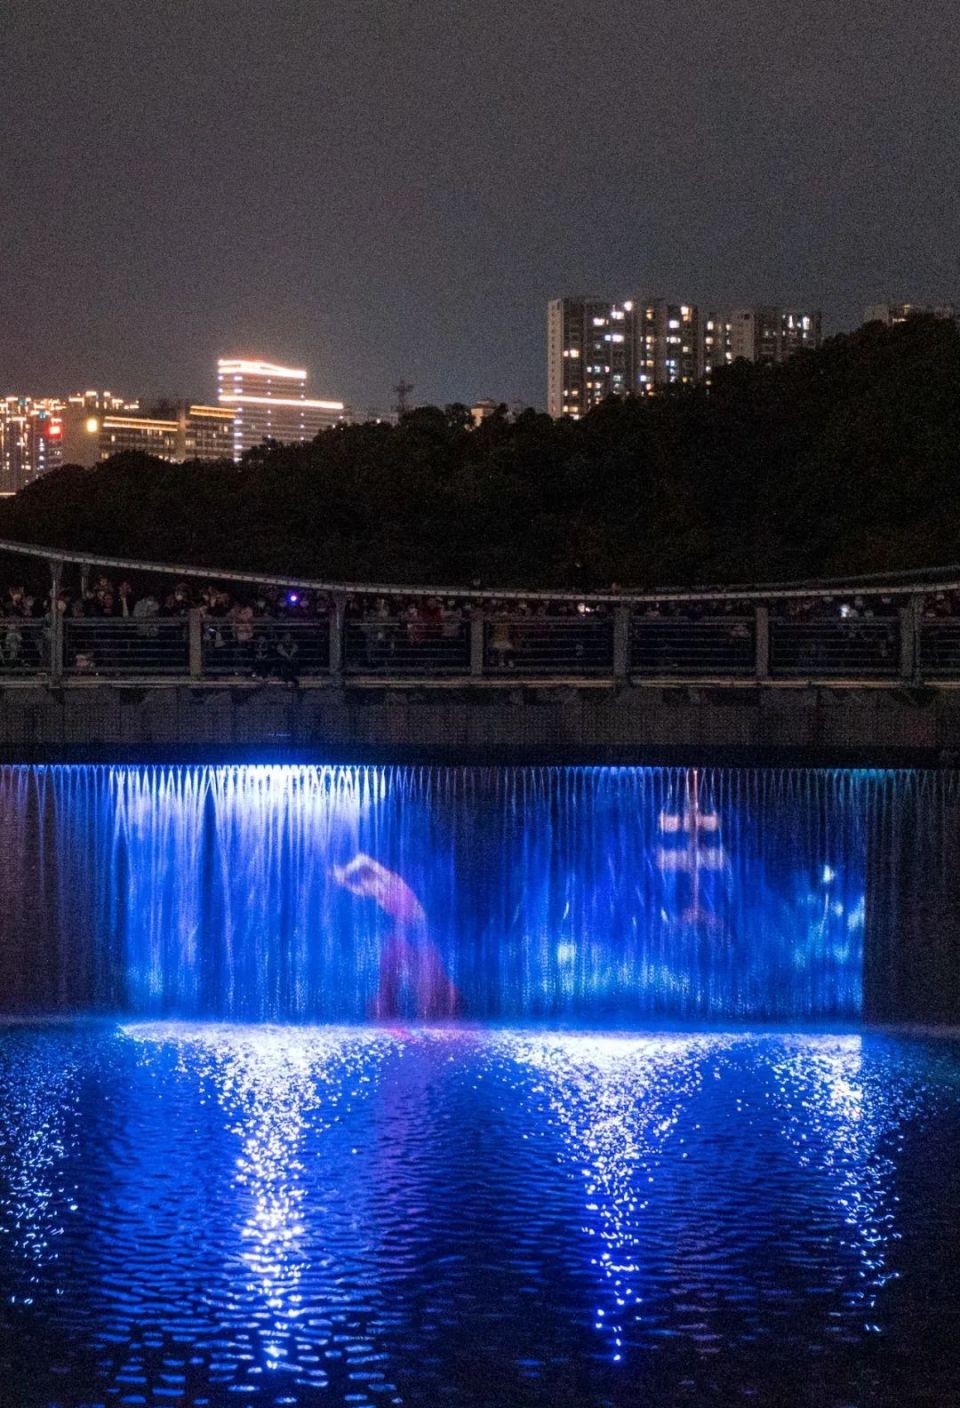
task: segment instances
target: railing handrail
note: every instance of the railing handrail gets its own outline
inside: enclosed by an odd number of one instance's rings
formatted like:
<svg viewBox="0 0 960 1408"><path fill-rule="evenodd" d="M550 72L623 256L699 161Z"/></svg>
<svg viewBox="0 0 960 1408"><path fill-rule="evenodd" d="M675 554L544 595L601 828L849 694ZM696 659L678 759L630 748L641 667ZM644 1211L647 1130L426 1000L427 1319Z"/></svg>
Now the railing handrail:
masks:
<svg viewBox="0 0 960 1408"><path fill-rule="evenodd" d="M921 618L914 601L889 617L771 618L766 605L755 606L752 621L741 616L650 618L623 607L605 616L511 616L474 609L452 621L387 618L346 621L341 610L310 618L206 616L196 607L185 616L63 617L59 611L41 618L7 617L0 621L0 667L7 664L19 681L31 676L56 683L81 674L101 677L179 673L190 678L257 675L255 667L282 655L289 675L296 659L282 647L286 635L300 642L298 659L306 673L336 681L343 675L427 681L433 676L477 678L553 678L644 682L664 679L755 680L759 683L805 680L921 684L925 678L960 682L960 617Z"/></svg>
<svg viewBox="0 0 960 1408"><path fill-rule="evenodd" d="M895 580L904 574L891 574L879 583L873 574L866 578L829 579L804 585L784 584L695 588L674 588L645 591L580 592L560 589L484 588L429 584L405 584L317 579L297 576L141 560L0 539L0 553L30 558L53 564L105 568L148 575L200 579L213 583L231 582L323 593L333 596L451 597L464 601L536 601L636 605L662 602L723 601L752 602L815 599L849 592L862 597L888 596L907 597L935 591L960 591L960 567L919 569L908 581ZM922 573L949 570L957 575L944 580L923 581Z"/></svg>

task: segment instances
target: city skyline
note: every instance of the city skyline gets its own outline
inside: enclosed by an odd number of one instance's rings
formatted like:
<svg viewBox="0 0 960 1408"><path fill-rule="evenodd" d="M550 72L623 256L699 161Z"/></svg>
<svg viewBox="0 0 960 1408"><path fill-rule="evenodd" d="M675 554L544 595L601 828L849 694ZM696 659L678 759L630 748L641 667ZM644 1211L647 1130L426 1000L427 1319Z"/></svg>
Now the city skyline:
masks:
<svg viewBox="0 0 960 1408"><path fill-rule="evenodd" d="M28 387L0 384L0 401L24 399L43 404L102 394L89 388L96 385L118 385L125 388L117 400L133 402L138 409L192 400L216 402L221 389L223 365L230 364L277 366L280 370L291 371L273 357L268 363L262 346L252 351L213 355L203 386L187 388L178 385L159 390L143 390L125 385L129 378L115 374L100 379L80 376L71 386L57 373L51 385ZM836 326L829 312L807 306L817 319L815 346L825 337L851 332L871 319L891 324L916 315L957 318L957 304L935 297L929 301L888 300L860 305L860 315L847 327ZM680 300L654 295L647 299L637 295L637 302L654 302L665 311L690 306L695 316L705 321L699 335L710 345L712 329L706 325L709 318L753 311L792 312L785 304L750 302L746 308L721 308L718 300L685 306ZM374 397L361 398L357 404L339 396L307 402L334 413L334 419L364 420L370 413L380 417L396 409L392 402L400 388L396 384L382 389L381 404L373 406ZM599 295L565 294L549 297L545 307L571 303L606 305L610 308L632 308L632 301ZM443 402L418 396L411 400L410 405L447 404L510 403L508 396L486 396L469 388ZM514 397L513 406L521 404L550 411L550 392L544 393L542 366L544 347L541 307L540 394L527 400ZM731 356L713 358L713 366L743 356L755 360L727 325L726 334ZM308 366L298 370L298 376L316 378ZM406 395L415 389L412 384L403 383ZM293 357L296 362L310 363L308 357ZM654 386L633 388L643 394ZM546 342L549 359L549 322ZM658 386L670 379L657 379Z"/></svg>
<svg viewBox="0 0 960 1408"><path fill-rule="evenodd" d="M491 1L466 12L428 0L412 10L338 5L317 12L277 0L268 13L257 3L171 11L158 34L146 8L133 2L103 17L97 7L12 0L5 12L5 71L0 103L0 140L10 198L0 216L0 380L6 388L116 383L118 367L137 395L207 395L211 352L262 347L279 362L310 364L315 380L358 408L386 402L401 375L416 385L418 400L442 402L478 394L542 404L542 309L548 298L593 287L679 291L701 306L759 302L824 308L826 334L853 324L865 302L902 298L957 301L956 229L960 203L952 168L957 118L953 97L960 30L954 5L930 0L919 25L905 37L901 10L875 0L854 0L834 12L801 0L784 16L747 0L721 7L629 12L607 0L591 8L589 26L536 0L521 8ZM613 93L625 119L609 127L610 104L595 97Z"/></svg>

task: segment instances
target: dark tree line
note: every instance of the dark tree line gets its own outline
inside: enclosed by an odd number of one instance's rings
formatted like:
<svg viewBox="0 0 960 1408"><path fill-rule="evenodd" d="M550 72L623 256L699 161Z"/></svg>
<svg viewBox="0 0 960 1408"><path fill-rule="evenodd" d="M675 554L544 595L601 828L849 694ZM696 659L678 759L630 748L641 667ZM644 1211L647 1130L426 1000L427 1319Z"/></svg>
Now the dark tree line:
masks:
<svg viewBox="0 0 960 1408"><path fill-rule="evenodd" d="M528 411L512 419L503 413L470 430L464 406L417 409L396 426L370 423L331 429L306 445L265 447L234 463L169 465L146 456L121 454L94 471L64 466L0 506L0 536L108 554L341 579L589 587L781 579L905 568L960 559L960 336L953 322L920 318L888 330L874 324L776 368L737 364L718 376L715 387L606 403L575 424Z"/></svg>

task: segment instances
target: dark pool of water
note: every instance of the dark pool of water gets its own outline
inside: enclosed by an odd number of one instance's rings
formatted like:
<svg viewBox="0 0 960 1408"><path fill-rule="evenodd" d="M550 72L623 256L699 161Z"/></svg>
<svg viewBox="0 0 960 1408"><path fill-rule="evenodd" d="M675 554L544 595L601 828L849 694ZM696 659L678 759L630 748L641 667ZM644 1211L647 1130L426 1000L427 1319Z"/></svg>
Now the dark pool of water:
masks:
<svg viewBox="0 0 960 1408"><path fill-rule="evenodd" d="M960 1403L960 1045L886 1035L680 1034L615 1036L531 1032L171 1026L0 1028L0 1400L5 1405L375 1405L574 1408L757 1403L841 1408Z"/></svg>

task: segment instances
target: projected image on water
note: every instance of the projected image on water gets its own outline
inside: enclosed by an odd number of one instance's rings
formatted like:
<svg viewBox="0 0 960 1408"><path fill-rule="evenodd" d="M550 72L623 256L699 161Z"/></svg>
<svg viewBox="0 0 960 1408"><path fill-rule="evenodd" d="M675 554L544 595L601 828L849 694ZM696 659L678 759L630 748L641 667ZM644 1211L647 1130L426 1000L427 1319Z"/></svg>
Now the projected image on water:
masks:
<svg viewBox="0 0 960 1408"><path fill-rule="evenodd" d="M474 1020L627 1023L639 1020L827 1019L856 1017L862 1009L867 817L863 774L699 769L442 769L278 766L177 768L47 769L28 782L17 769L4 774L8 804L30 814L55 879L41 926L56 936L57 1001L153 1016L309 1021Z"/></svg>

